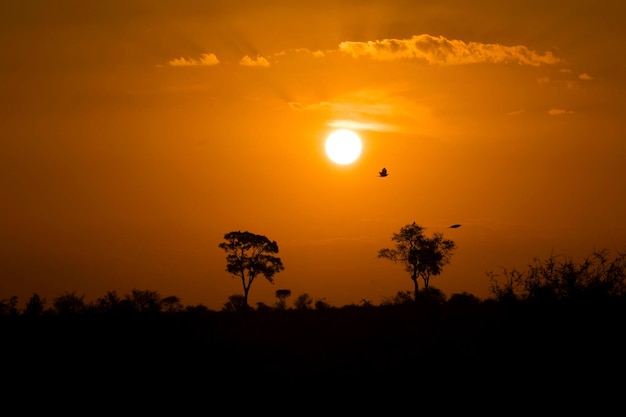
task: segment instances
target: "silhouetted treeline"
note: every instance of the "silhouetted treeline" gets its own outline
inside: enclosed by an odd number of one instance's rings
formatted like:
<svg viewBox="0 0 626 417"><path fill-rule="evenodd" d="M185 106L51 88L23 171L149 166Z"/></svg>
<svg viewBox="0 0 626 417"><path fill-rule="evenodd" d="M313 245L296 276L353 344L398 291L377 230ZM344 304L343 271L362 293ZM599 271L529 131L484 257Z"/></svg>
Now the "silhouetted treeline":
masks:
<svg viewBox="0 0 626 417"><path fill-rule="evenodd" d="M284 304L290 292L280 289L277 305L237 309L229 300L221 311L213 311L201 306L182 306L175 296L161 299L156 292L135 290L122 298L112 292L90 304L73 294L65 294L52 302L52 308L42 308L43 300L30 300L23 312L4 307L1 318L3 358L10 358L9 365L29 375L80 375L80 381L92 381L110 373L118 375L117 384L162 384L166 381L181 381L181 375L201 375L224 384L267 378L287 384L316 381L371 382L382 385L407 378L415 384L473 384L478 379L487 378L500 386L530 380L534 389L543 384L568 384L583 378L596 384L603 382L607 372L616 375L626 369L625 351L626 305L624 256L609 260L604 253L599 253L581 263L551 259L536 263L525 273L504 274L504 284L493 274L493 296L483 300L467 292L447 295L435 288L422 289L416 298L411 292L398 292L396 296L377 305L368 302L336 307L302 294L290 307Z"/></svg>
<svg viewBox="0 0 626 417"><path fill-rule="evenodd" d="M418 298L420 302L391 303L378 306L346 306L339 308L217 312L204 309L157 313L120 312L103 314L90 313L70 315L4 316L0 319L3 334L2 357L10 359L10 366L29 373L80 375L82 380L113 372L121 378L116 384L177 380L178 374L191 372L223 381L267 377L284 380L338 379L350 381L368 378L378 382L415 375L433 382L454 376L470 384L470 376L503 380L536 377L547 372L553 379L580 372L596 378L609 369L616 372L624 367L626 311L626 298L614 296L598 300L562 300L550 302L479 300L469 295L458 294L443 302L425 295Z"/></svg>
<svg viewBox="0 0 626 417"><path fill-rule="evenodd" d="M539 302L586 300L600 301L609 298L620 298L626 296L626 254L619 253L612 259L608 250L595 251L581 262L576 262L570 258L552 256L544 260L534 259L525 271L503 269L501 276L492 272L487 274L491 284L491 294L485 301L534 303ZM120 297L116 291L110 291L90 303L74 292L67 292L53 299L50 306L47 300L34 293L27 302L23 309L18 308L18 298L14 296L0 300L0 316L24 316L33 317L53 315L62 316L77 315L165 313L191 313L210 310L202 304L184 306L176 295L162 297L158 291L133 289L130 293ZM449 298L437 288L426 286L418 295L408 291L399 291L393 298L383 301L380 306L403 304L433 304L444 305L449 302L456 303L460 300L471 300L472 305L484 301L467 292L454 294ZM313 300L306 292L296 297L291 308L299 310L335 308L323 299ZM254 307L249 306L244 295L236 294L229 297L220 311L227 312L255 311ZM273 306L258 302L256 311L260 312L274 309L288 310L287 298L291 296L291 290L280 289L276 291L277 300ZM363 300L358 306L373 307L371 301Z"/></svg>

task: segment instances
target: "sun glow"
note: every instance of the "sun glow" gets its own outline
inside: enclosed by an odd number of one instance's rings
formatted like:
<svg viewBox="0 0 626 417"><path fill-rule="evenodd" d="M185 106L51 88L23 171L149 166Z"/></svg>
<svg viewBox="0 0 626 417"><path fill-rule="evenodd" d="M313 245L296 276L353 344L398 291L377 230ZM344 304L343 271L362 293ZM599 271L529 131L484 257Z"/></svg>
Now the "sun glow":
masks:
<svg viewBox="0 0 626 417"><path fill-rule="evenodd" d="M326 155L334 162L342 165L349 164L357 160L361 153L362 147L362 143L358 134L351 130L345 129L340 129L332 132L327 138L325 144Z"/></svg>

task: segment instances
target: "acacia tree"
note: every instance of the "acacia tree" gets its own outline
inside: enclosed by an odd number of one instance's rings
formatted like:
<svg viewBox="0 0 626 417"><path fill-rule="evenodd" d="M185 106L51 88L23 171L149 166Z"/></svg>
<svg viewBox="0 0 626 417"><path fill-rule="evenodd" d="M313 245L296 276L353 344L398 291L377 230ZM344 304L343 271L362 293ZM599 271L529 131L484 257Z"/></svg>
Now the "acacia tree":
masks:
<svg viewBox="0 0 626 417"><path fill-rule="evenodd" d="M248 308L248 296L251 285L257 276L262 275L272 284L274 275L284 269L283 263L279 257L275 256L279 251L278 244L274 241L269 240L266 236L252 233L245 231L233 231L224 235L224 242L217 245L226 252L226 256L227 266L226 271L241 279L243 288L244 306Z"/></svg>
<svg viewBox="0 0 626 417"><path fill-rule="evenodd" d="M280 289L275 292L275 296L280 300L276 303L276 308L280 310L285 310L286 308L286 300L290 295L291 297L291 290L287 289Z"/></svg>
<svg viewBox="0 0 626 417"><path fill-rule="evenodd" d="M378 257L390 260L404 266L405 271L409 273L414 285L414 299L417 300L418 294L418 278L423 278L424 288L428 289L430 278L441 273L443 266L449 263L453 251L456 247L455 242L449 239L445 239L442 233L437 232L431 237L425 236L423 227L414 222L402 227L398 233L394 233L391 239L395 244L395 248L386 248L378 250Z"/></svg>

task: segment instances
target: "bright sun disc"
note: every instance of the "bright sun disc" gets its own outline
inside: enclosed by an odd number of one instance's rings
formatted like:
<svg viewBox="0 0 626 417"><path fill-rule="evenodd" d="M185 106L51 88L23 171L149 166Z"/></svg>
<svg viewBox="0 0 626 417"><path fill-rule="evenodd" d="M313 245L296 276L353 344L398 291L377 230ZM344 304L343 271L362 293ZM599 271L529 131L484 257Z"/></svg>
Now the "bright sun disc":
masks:
<svg viewBox="0 0 626 417"><path fill-rule="evenodd" d="M362 143L360 137L353 131L346 129L341 129L333 132L326 138L325 148L327 156L334 162L338 164L348 164L353 162L360 156L362 148Z"/></svg>

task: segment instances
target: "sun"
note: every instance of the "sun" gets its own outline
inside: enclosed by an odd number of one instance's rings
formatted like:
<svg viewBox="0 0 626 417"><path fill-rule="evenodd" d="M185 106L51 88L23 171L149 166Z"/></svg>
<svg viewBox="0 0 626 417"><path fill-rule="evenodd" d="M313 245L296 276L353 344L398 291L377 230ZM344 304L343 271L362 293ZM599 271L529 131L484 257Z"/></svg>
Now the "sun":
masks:
<svg viewBox="0 0 626 417"><path fill-rule="evenodd" d="M343 165L349 164L357 160L361 153L362 149L362 143L358 134L351 130L347 129L339 129L330 133L325 142L325 150L328 157L335 163Z"/></svg>

